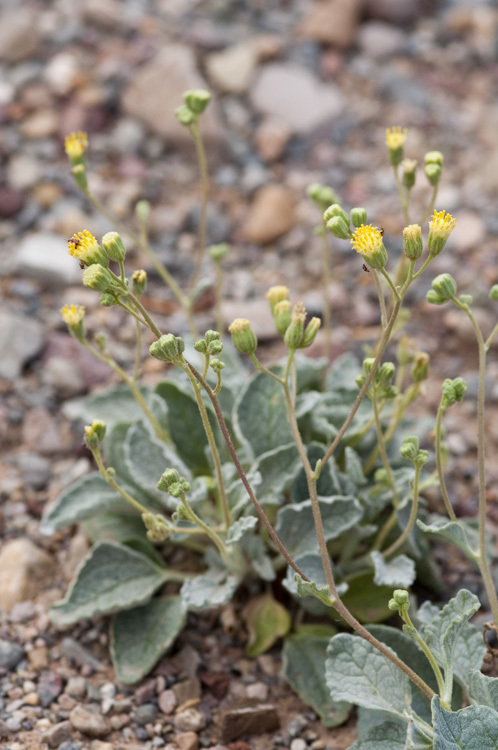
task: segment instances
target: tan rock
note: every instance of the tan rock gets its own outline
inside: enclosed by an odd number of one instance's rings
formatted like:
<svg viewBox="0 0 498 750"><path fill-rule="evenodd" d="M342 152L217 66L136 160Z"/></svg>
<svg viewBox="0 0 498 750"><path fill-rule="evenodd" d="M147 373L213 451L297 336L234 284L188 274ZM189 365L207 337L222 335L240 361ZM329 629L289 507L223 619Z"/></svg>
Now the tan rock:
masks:
<svg viewBox="0 0 498 750"><path fill-rule="evenodd" d="M299 29L301 35L323 43L333 45L346 50L354 41L360 17L361 0L323 0L320 2L313 4L309 13L303 21Z"/></svg>
<svg viewBox="0 0 498 750"><path fill-rule="evenodd" d="M210 81L223 92L237 94L242 94L247 91L251 83L258 61L259 54L256 45L250 41L227 48L220 52L213 53L206 58L206 71Z"/></svg>
<svg viewBox="0 0 498 750"><path fill-rule="evenodd" d="M35 596L55 570L55 563L54 559L27 539L20 538L9 541L5 543L0 553L0 609L10 610L14 604L24 601Z"/></svg>
<svg viewBox="0 0 498 750"><path fill-rule="evenodd" d="M11 63L15 63L25 59L34 54L38 51L40 39L38 28L34 15L27 7L20 7L15 10L2 12L0 27L0 60Z"/></svg>
<svg viewBox="0 0 498 750"><path fill-rule="evenodd" d="M171 45L162 50L156 57L138 70L123 95L123 106L126 113L142 122L156 133L179 144L193 141L189 132L184 126L179 124L175 116L175 109L183 103L183 91L196 88L207 88L205 83L197 70L193 53L188 47L180 45ZM205 140L212 143L219 143L223 138L222 126L216 113L216 104L211 102L202 117L202 133Z"/></svg>
<svg viewBox="0 0 498 750"><path fill-rule="evenodd" d="M247 240L258 244L266 244L276 239L286 233L293 227L295 219L295 209L296 201L293 193L281 185L271 184L260 188L251 206L248 217L243 230L244 235Z"/></svg>
<svg viewBox="0 0 498 750"><path fill-rule="evenodd" d="M283 123L274 119L268 119L263 121L257 129L254 138L256 146L261 157L266 161L271 162L277 160L281 157L287 143L291 137L291 133L288 127Z"/></svg>
<svg viewBox="0 0 498 750"><path fill-rule="evenodd" d="M180 750L197 750L199 745L198 735L192 731L185 732L176 734L174 739Z"/></svg>
<svg viewBox="0 0 498 750"><path fill-rule="evenodd" d="M48 664L48 651L46 646L34 647L27 655L30 666L36 671L40 671L47 668Z"/></svg>

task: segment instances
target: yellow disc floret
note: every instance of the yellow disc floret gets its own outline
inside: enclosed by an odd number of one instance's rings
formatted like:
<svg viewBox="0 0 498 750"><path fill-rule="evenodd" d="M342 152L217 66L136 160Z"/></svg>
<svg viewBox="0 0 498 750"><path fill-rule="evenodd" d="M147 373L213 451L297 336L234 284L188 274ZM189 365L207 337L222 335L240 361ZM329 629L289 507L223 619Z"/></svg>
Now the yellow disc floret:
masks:
<svg viewBox="0 0 498 750"><path fill-rule="evenodd" d="M81 159L85 152L88 146L88 137L86 133L82 131L73 132L65 137L65 150L68 157L71 161Z"/></svg>
<svg viewBox="0 0 498 750"><path fill-rule="evenodd" d="M395 150L399 149L403 147L407 136L407 128L403 128L396 126L397 127L387 128L386 131L386 143L389 150Z"/></svg>
<svg viewBox="0 0 498 750"><path fill-rule="evenodd" d="M99 245L95 237L87 230L83 230L72 237L68 240L68 248L71 255L87 266L98 263L107 267L108 263L107 256Z"/></svg>
<svg viewBox="0 0 498 750"><path fill-rule="evenodd" d="M444 211L435 211L432 218L429 223L429 230L428 246L429 254L433 257L439 255L442 251L450 234L454 228L456 223L454 218Z"/></svg>
<svg viewBox="0 0 498 750"><path fill-rule="evenodd" d="M78 305L66 305L60 310L64 323L69 327L75 327L79 325L82 321L84 317L85 311L85 307Z"/></svg>
<svg viewBox="0 0 498 750"><path fill-rule="evenodd" d="M277 285L270 288L267 293L266 296L269 301L272 311L273 312L276 304L281 301L289 299L289 289L285 286L281 285Z"/></svg>
<svg viewBox="0 0 498 750"><path fill-rule="evenodd" d="M353 248L362 256L369 266L378 269L383 268L387 262L387 254L383 242L383 232L377 228L370 225L362 225L355 230L351 242Z"/></svg>

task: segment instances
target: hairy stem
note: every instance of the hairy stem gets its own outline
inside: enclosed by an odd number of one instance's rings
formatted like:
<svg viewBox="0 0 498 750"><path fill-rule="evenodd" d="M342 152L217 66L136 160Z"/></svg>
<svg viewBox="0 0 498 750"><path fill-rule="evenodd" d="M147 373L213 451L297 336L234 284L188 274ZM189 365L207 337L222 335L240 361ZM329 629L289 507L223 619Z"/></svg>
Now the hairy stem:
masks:
<svg viewBox="0 0 498 750"><path fill-rule="evenodd" d="M209 181L206 157L203 142L197 122L191 126L190 131L193 137L196 149L201 178L201 214L199 230L199 241L194 270L190 283L190 298L191 298L199 280L201 273L206 241L207 213L207 207L209 187Z"/></svg>
<svg viewBox="0 0 498 750"><path fill-rule="evenodd" d="M397 540L390 545L387 549L382 552L384 558L387 558L393 555L395 551L401 548L411 532L414 526L417 516L418 510L419 488L419 479L421 468L418 464L415 468L415 474L413 488L413 496L411 512L408 523L404 530Z"/></svg>
<svg viewBox="0 0 498 750"><path fill-rule="evenodd" d="M444 476L442 453L442 417L444 410L442 401L440 402L437 414L435 430L435 442L436 464L441 493L446 510L450 519L456 522L457 518L450 501Z"/></svg>
<svg viewBox="0 0 498 750"><path fill-rule="evenodd" d="M379 451L381 455L383 466L389 486L392 492L393 504L395 508L399 506L400 500L396 487L394 478L387 454L386 446L384 438L376 396L376 390L374 386L372 397L372 404L374 413Z"/></svg>

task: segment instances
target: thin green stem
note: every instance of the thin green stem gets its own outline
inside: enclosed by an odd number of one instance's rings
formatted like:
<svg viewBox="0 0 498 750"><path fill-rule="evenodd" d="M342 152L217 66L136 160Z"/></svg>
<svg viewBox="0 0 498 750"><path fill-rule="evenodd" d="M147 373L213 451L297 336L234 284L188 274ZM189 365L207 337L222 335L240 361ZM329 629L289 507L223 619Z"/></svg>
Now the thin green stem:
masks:
<svg viewBox="0 0 498 750"><path fill-rule="evenodd" d="M190 519L200 527L204 532L214 543L218 549L223 560L228 556L228 550L224 543L215 531L198 516L187 501L185 494L180 495L181 502L185 508Z"/></svg>
<svg viewBox="0 0 498 750"><path fill-rule="evenodd" d="M215 265L215 313L216 329L223 337L224 332L223 301L223 295L224 277L223 270L220 263L218 261Z"/></svg>
<svg viewBox="0 0 498 750"><path fill-rule="evenodd" d="M193 275L190 282L190 299L195 290L201 274L206 242L207 212L207 207L209 187L209 181L206 157L202 138L197 121L190 129L195 145L199 166L201 178L201 215L200 219L198 247Z"/></svg>
<svg viewBox="0 0 498 750"><path fill-rule="evenodd" d="M92 454L96 463L100 473L109 485L114 489L131 505L142 514L149 512L148 509L135 499L127 492L123 489L120 486L115 480L110 478L102 460L100 449L92 450Z"/></svg>
<svg viewBox="0 0 498 750"><path fill-rule="evenodd" d="M213 392L216 397L219 393L222 387L222 375L221 371L219 371L215 374L217 374L217 384Z"/></svg>
<svg viewBox="0 0 498 750"><path fill-rule="evenodd" d="M437 414L435 430L435 447L437 472L442 496L446 511L451 520L456 522L457 518L452 506L449 496L444 476L442 453L442 416L444 412L444 408L441 400Z"/></svg>
<svg viewBox="0 0 498 750"><path fill-rule="evenodd" d="M417 279L425 270L428 266L432 259L432 256L429 256L418 271L412 276L413 280Z"/></svg>
<svg viewBox="0 0 498 750"><path fill-rule="evenodd" d="M405 622L411 629L414 639L418 644L424 653L435 675L442 703L444 703L445 710L452 710L446 701L445 682L440 668L436 661L432 652L414 626L407 610L404 609L400 614L400 615ZM450 697L450 704L451 702L451 695Z"/></svg>
<svg viewBox="0 0 498 750"><path fill-rule="evenodd" d="M320 232L322 243L322 272L321 276L323 304L323 313L322 317L324 336L324 343L325 355L330 358L331 352L331 338L332 334L331 327L331 314L328 296L330 283L329 248L329 242L328 238L329 234L326 229L326 223L322 218Z"/></svg>
<svg viewBox="0 0 498 750"><path fill-rule="evenodd" d="M142 304L139 299L130 289L126 289L127 296L131 298L134 304L138 309L142 315L144 319L147 326L155 336L159 339L161 336L161 332L152 319L145 308Z"/></svg>
<svg viewBox="0 0 498 750"><path fill-rule="evenodd" d="M203 399L201 391L196 379L187 365L182 369L184 369L192 385L199 410L203 425L208 441L214 465L218 491L218 497L225 528L228 529L231 524L231 515L226 494L220 458L214 435Z"/></svg>
<svg viewBox="0 0 498 750"><path fill-rule="evenodd" d="M421 226L428 218L433 211L437 197L438 191L438 184L433 187L433 192L429 204L420 221Z"/></svg>
<svg viewBox="0 0 498 750"><path fill-rule="evenodd" d="M149 408L137 384L115 361L108 353L103 353L89 343L85 338L80 341L95 357L108 366L128 385L134 397L152 426L157 437L165 443L171 444L171 438L167 429L160 425L158 421Z"/></svg>
<svg viewBox="0 0 498 750"><path fill-rule="evenodd" d="M479 525L479 566L489 600L494 622L498 625L498 597L493 581L486 552L486 487L485 464L485 389L486 351L483 336L478 324L469 306L452 297L452 301L466 313L470 320L476 336L479 356L479 374L477 404L478 430L478 466L479 488L479 509L478 513Z"/></svg>
<svg viewBox="0 0 498 750"><path fill-rule="evenodd" d="M393 555L395 551L401 548L411 532L416 521L418 510L419 488L419 479L421 468L421 466L417 465L415 467L415 474L413 488L413 496L411 512L407 525L402 533L395 542L392 543L387 549L382 552L384 558L387 558Z"/></svg>
<svg viewBox="0 0 498 750"><path fill-rule="evenodd" d="M126 235L140 248L140 237L131 230L106 208L105 206L89 189L83 191L85 195L99 213L110 222L113 227L117 229L121 233Z"/></svg>
<svg viewBox="0 0 498 750"><path fill-rule="evenodd" d="M488 351L491 345L498 334L498 323L497 323L490 334L486 340L484 345L486 353Z"/></svg>
<svg viewBox="0 0 498 750"><path fill-rule="evenodd" d="M126 312L134 317L138 324L141 324L148 328L146 321L139 315L129 306L120 299L116 298L116 304L126 311Z"/></svg>
<svg viewBox="0 0 498 750"><path fill-rule="evenodd" d="M133 381L137 382L140 376L141 365L142 355L142 335L140 322L137 319L136 324L136 350L134 370L133 377Z"/></svg>
<svg viewBox="0 0 498 750"><path fill-rule="evenodd" d="M381 273L386 280L392 291L395 299L400 302L400 295L397 288L396 287L390 276L385 269L386 268L382 268L381 270L380 268Z"/></svg>
<svg viewBox="0 0 498 750"><path fill-rule="evenodd" d="M410 220L408 203L407 196L403 190L403 186L400 179L398 169L398 165L393 167L394 174L401 204L403 209L406 225L410 225Z"/></svg>
<svg viewBox="0 0 498 750"><path fill-rule="evenodd" d="M377 269L372 268L371 270L373 275L376 286L379 302L381 313L381 322L382 328L385 328L387 322L387 318L385 300L383 291L381 286L379 277Z"/></svg>
<svg viewBox="0 0 498 750"><path fill-rule="evenodd" d="M386 521L379 531L376 537L372 546L372 550L380 550L389 534L396 524L397 520L397 512L393 509L390 514Z"/></svg>
<svg viewBox="0 0 498 750"><path fill-rule="evenodd" d="M374 413L377 436L379 450L381 455L383 465L387 480L392 493L393 504L396 509L400 505L400 499L396 487L394 478L387 454L379 411L376 396L376 390L374 386L372 396L372 404Z"/></svg>
<svg viewBox="0 0 498 750"><path fill-rule="evenodd" d="M124 262L122 260L117 263L119 263L120 273L120 279L123 285L125 284L126 275L125 274Z"/></svg>
<svg viewBox="0 0 498 750"><path fill-rule="evenodd" d="M254 353L248 355L251 361L258 370L264 373L272 378L281 384L285 381L284 380L267 368L259 361ZM288 372L287 375L288 378Z"/></svg>

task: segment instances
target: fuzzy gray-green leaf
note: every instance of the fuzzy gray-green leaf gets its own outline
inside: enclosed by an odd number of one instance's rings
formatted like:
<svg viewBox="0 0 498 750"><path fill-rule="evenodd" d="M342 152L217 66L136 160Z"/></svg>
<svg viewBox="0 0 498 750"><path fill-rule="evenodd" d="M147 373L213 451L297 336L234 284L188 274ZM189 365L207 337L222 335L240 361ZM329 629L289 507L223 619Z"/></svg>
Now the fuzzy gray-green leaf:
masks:
<svg viewBox="0 0 498 750"><path fill-rule="evenodd" d="M305 631L291 636L286 639L283 651L283 676L299 696L319 714L324 725L328 727L338 726L344 722L351 709L350 704L342 702L337 703L331 700L325 680L325 670L324 666L327 646L330 638L326 636L319 636L310 634Z"/></svg>
<svg viewBox="0 0 498 750"><path fill-rule="evenodd" d="M431 523L426 524L418 519L417 524L421 530L445 541L455 544L466 556L470 560L477 565L478 561L477 548L478 550L478 531L475 519L461 520L455 522L446 520L444 517L436 516L431 516Z"/></svg>
<svg viewBox="0 0 498 750"><path fill-rule="evenodd" d="M95 418L106 422L108 434L116 424L122 422L134 423L140 420L146 420L144 412L127 386L118 386L109 390L69 401L64 406L63 410L68 419L79 420L86 423L91 423ZM165 422L165 410L161 402L149 388L141 386L140 390L148 405L159 420Z"/></svg>
<svg viewBox="0 0 498 750"><path fill-rule="evenodd" d="M439 697L435 696L432 702L434 737L434 750L498 750L498 712L488 706L471 706L456 712L449 712L442 708Z"/></svg>
<svg viewBox="0 0 498 750"><path fill-rule="evenodd" d="M252 471L257 472L261 475L261 483L258 487L257 494L259 502L264 505L268 504L277 505L281 504L284 491L289 487L301 466L295 444L280 446L259 456L251 468Z"/></svg>
<svg viewBox="0 0 498 750"><path fill-rule="evenodd" d="M258 518L254 516L246 516L240 518L232 524L228 530L226 541L228 545L238 542L245 534L256 526L258 522Z"/></svg>
<svg viewBox="0 0 498 750"><path fill-rule="evenodd" d="M489 677L483 674L477 669L470 669L468 676L468 693L472 702L492 708L498 712L498 677Z"/></svg>
<svg viewBox="0 0 498 750"><path fill-rule="evenodd" d="M168 570L160 568L147 557L123 545L113 542L101 542L93 547L78 569L69 589L64 598L52 606L50 613L52 621L58 625L69 625L83 619L131 608L148 600L156 590L172 576Z"/></svg>
<svg viewBox="0 0 498 750"><path fill-rule="evenodd" d="M180 596L173 596L162 598L156 598L144 605L117 614L114 619L111 631L111 654L118 680L126 684L135 683L144 677L171 646L183 626L185 619L185 610Z"/></svg>
<svg viewBox="0 0 498 750"><path fill-rule="evenodd" d="M364 738L358 740L349 747L349 750L404 750L406 739L406 727L401 724L390 721L386 721L379 725L374 727L368 732Z"/></svg>
<svg viewBox="0 0 498 750"><path fill-rule="evenodd" d="M480 607L480 603L477 597L466 589L461 589L456 596L449 601L425 628L425 640L438 662L445 670L453 668L453 658L457 641L469 619Z"/></svg>
<svg viewBox="0 0 498 750"><path fill-rule="evenodd" d="M310 500L301 503L289 505L280 509L277 516L276 532L290 553L294 557L305 552L312 552L318 550L318 545ZM336 538L359 522L362 517L362 510L359 501L351 496L319 497L319 502L324 528L325 537L327 541Z"/></svg>
<svg viewBox="0 0 498 750"><path fill-rule="evenodd" d="M411 586L415 579L416 575L415 564L412 559L403 554L386 561L380 552L372 551L371 556L375 570L374 579L374 583L379 586L383 585L407 589Z"/></svg>
<svg viewBox="0 0 498 750"><path fill-rule="evenodd" d="M194 577L185 581L180 592L184 605L187 609L196 610L212 609L228 602L231 598L239 582L237 577L233 575L228 575L225 570L213 568L205 573Z"/></svg>
<svg viewBox="0 0 498 750"><path fill-rule="evenodd" d="M331 639L327 650L326 673L326 681L333 701L344 701L390 714L399 718L404 718L404 711L411 706L411 689L408 677L364 639L346 633L342 633Z"/></svg>
<svg viewBox="0 0 498 750"><path fill-rule="evenodd" d="M284 445L288 445L293 439L287 416L282 386L264 373L259 373L248 382L237 400L234 411L234 426L242 441L249 445L255 457Z"/></svg>

